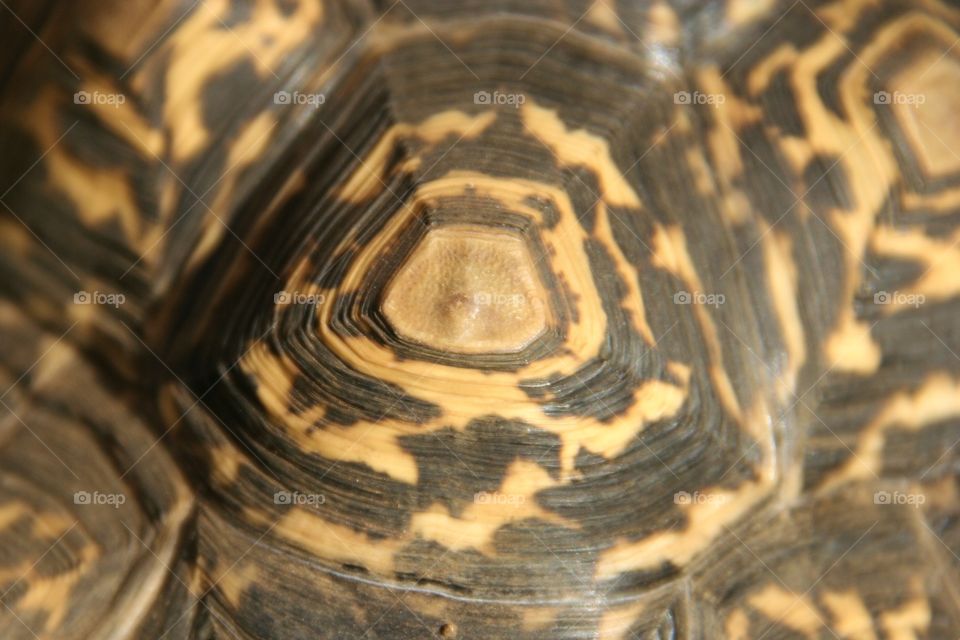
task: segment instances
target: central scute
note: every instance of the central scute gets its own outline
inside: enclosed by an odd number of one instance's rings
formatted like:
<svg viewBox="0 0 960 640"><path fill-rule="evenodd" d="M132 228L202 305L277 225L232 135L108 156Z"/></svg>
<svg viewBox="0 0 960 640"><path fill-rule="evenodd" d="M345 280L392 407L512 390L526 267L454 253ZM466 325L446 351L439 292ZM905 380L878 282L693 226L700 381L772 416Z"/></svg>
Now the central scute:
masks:
<svg viewBox="0 0 960 640"><path fill-rule="evenodd" d="M438 351L468 354L511 353L521 351L544 332L548 324L547 296L528 248L522 237L510 231L477 225L456 224L436 227L427 232L388 285L382 307L386 319L400 337Z"/></svg>

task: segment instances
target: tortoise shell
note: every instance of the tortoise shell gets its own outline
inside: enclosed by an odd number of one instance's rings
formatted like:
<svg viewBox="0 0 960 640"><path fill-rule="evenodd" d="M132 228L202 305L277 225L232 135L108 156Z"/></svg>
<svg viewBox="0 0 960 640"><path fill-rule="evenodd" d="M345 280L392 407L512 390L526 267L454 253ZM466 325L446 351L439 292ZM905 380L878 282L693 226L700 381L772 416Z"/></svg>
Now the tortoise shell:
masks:
<svg viewBox="0 0 960 640"><path fill-rule="evenodd" d="M960 414L960 8L947 1L690 0L200 0L5 0L0 239L3 420L0 461L0 635L4 638L622 638L956 638L960 632L960 498L957 485Z"/></svg>

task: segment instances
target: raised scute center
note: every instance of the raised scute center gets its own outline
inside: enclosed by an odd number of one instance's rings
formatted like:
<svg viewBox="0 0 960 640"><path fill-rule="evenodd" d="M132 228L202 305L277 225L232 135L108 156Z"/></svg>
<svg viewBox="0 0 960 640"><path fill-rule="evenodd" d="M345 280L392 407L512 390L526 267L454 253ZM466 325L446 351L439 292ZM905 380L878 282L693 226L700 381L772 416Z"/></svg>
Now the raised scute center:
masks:
<svg viewBox="0 0 960 640"><path fill-rule="evenodd" d="M437 350L468 354L519 352L544 332L548 321L547 296L527 247L522 238L511 232L469 225L448 225L429 230L386 288L382 311L397 334L405 339Z"/></svg>
<svg viewBox="0 0 960 640"><path fill-rule="evenodd" d="M960 64L955 58L937 50L933 50L893 78L886 99L889 104L884 106L893 108L925 173L934 176L946 176L960 171L960 158L956 150L960 144L960 120L957 116L957 111L960 106Z"/></svg>

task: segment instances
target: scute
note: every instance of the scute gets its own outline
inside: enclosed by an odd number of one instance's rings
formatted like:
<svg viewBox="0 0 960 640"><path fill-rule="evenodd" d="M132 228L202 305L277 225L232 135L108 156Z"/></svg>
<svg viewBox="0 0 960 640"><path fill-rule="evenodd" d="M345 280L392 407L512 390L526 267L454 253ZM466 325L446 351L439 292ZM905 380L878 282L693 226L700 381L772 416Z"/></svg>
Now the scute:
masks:
<svg viewBox="0 0 960 640"><path fill-rule="evenodd" d="M386 319L399 334L430 348L457 353L482 353L513 352L521 350L545 330L548 316L547 297L538 280L534 263L520 236L460 225L444 227L428 232L402 266L387 287L382 307Z"/></svg>

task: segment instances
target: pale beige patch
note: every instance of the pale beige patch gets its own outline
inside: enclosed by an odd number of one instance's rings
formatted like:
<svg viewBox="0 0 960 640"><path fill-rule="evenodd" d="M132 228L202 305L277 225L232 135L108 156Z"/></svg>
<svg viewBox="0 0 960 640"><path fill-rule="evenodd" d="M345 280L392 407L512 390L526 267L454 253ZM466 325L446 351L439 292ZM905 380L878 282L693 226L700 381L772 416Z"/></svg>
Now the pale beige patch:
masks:
<svg viewBox="0 0 960 640"><path fill-rule="evenodd" d="M841 371L865 375L875 372L879 367L882 357L882 351L872 336L870 324L856 320L852 308L842 310L840 324L830 335L825 343L825 352L830 368Z"/></svg>
<svg viewBox="0 0 960 640"><path fill-rule="evenodd" d="M761 228L761 233L766 233L763 237L763 247L767 278L767 286L786 347L787 362L782 373L777 382L778 399L785 402L795 393L797 377L806 360L806 349L805 336L798 306L798 291L797 268L792 256L792 242L786 234Z"/></svg>
<svg viewBox="0 0 960 640"><path fill-rule="evenodd" d="M911 598L895 609L886 611L880 615L880 623L886 638L893 640L917 640L927 637L932 615L928 598L919 579L912 579L910 586L910 590L913 594Z"/></svg>
<svg viewBox="0 0 960 640"><path fill-rule="evenodd" d="M621 36L625 34L617 14L615 4L615 0L594 0L589 7L584 17L584 21L601 29L614 36Z"/></svg>
<svg viewBox="0 0 960 640"><path fill-rule="evenodd" d="M726 620L724 626L725 631L727 635L727 640L749 640L750 623L748 616L743 610L738 608L731 611Z"/></svg>
<svg viewBox="0 0 960 640"><path fill-rule="evenodd" d="M259 575L259 570L256 564L248 562L242 562L237 565L229 565L217 570L210 576L211 584L216 585L216 589L222 593L229 604L236 608L240 606L243 596L253 584L257 582Z"/></svg>
<svg viewBox="0 0 960 640"><path fill-rule="evenodd" d="M468 225L447 225L430 230L401 267L386 288L382 309L388 321L399 335L409 340L441 351L470 354L518 352L546 331L550 315L549 300L525 241L515 233Z"/></svg>
<svg viewBox="0 0 960 640"><path fill-rule="evenodd" d="M682 34L680 20L670 4L662 0L655 0L650 6L646 28L646 34L650 43L671 47L679 46Z"/></svg>
<svg viewBox="0 0 960 640"><path fill-rule="evenodd" d="M688 526L681 530L658 532L638 541L620 540L599 555L595 573L595 580L611 579L624 572L659 566L666 561L682 566L688 564L695 555L704 549L731 524L737 520L762 498L773 484L773 477L766 468L757 483L745 483L735 490L708 488L701 490L709 499L684 506Z"/></svg>
<svg viewBox="0 0 960 640"><path fill-rule="evenodd" d="M727 21L731 26L740 27L755 21L770 13L777 4L775 0L731 0L725 4Z"/></svg>
<svg viewBox="0 0 960 640"><path fill-rule="evenodd" d="M681 227L673 226L666 228L658 227L653 238L653 264L670 272L679 278L690 290L690 294L711 293L703 291L703 286L687 248L685 236ZM690 306L702 331L711 364L710 375L721 402L734 419L741 421L743 413L732 384L724 368L722 347L719 339L718 330L707 308L699 303Z"/></svg>
<svg viewBox="0 0 960 640"><path fill-rule="evenodd" d="M385 188L384 177L388 168L387 163L396 145L405 139L413 138L421 140L432 146L451 136L457 136L457 141L476 138L496 120L496 111L485 111L474 116L458 111L445 111L434 115L417 124L399 123L391 127L380 139L339 190L339 197L349 202L358 203L366 201ZM418 163L404 165L409 169L417 167Z"/></svg>
<svg viewBox="0 0 960 640"><path fill-rule="evenodd" d="M627 640L631 638L630 630L640 616L646 609L646 602L638 601L618 607L612 607L606 610L600 620L599 629L599 638L606 640Z"/></svg>
<svg viewBox="0 0 960 640"><path fill-rule="evenodd" d="M830 612L832 620L831 629L842 638L848 638L852 640L877 640L872 618L859 594L854 590L840 592L824 591L820 597L826 610Z"/></svg>
<svg viewBox="0 0 960 640"><path fill-rule="evenodd" d="M572 528L576 524L541 507L536 501L536 493L558 485L558 481L553 479L541 466L527 460L515 460L508 468L500 487L496 492L477 495L471 505L464 509L459 517L452 516L443 505L435 504L425 511L412 515L409 531L425 539L437 541L449 549L458 550L472 548L490 555L494 555L493 537L497 530L509 523L527 519L536 519Z"/></svg>
<svg viewBox="0 0 960 640"><path fill-rule="evenodd" d="M807 596L794 593L776 585L771 584L748 597L748 603L769 619L811 639L817 638L821 629L825 626L825 622L818 610Z"/></svg>
<svg viewBox="0 0 960 640"><path fill-rule="evenodd" d="M933 48L929 53L889 80L889 86L892 104L887 106L894 109L898 120L925 174L932 176L945 176L957 173L960 168L960 119L955 116L960 110L960 63L954 56Z"/></svg>
<svg viewBox="0 0 960 640"><path fill-rule="evenodd" d="M611 154L608 139L583 129L569 130L556 111L537 105L532 99L528 99L521 108L521 115L526 129L549 148L555 155L561 164L571 166L585 166L595 173L600 184L601 194L608 204L613 206L640 207L640 201L635 191L629 184Z"/></svg>
<svg viewBox="0 0 960 640"><path fill-rule="evenodd" d="M402 539L372 539L349 526L334 523L301 507L293 507L273 527L272 532L324 560L340 563L347 563L365 567L380 575L389 575L393 572L394 556L405 543ZM248 509L246 513L250 521L269 527L272 523L267 515Z"/></svg>
<svg viewBox="0 0 960 640"><path fill-rule="evenodd" d="M554 624L561 610L554 607L524 607L521 611L521 627L524 631L531 632L542 630L547 628Z"/></svg>

